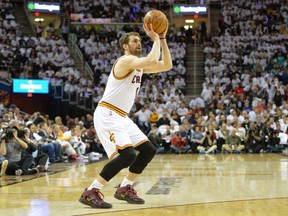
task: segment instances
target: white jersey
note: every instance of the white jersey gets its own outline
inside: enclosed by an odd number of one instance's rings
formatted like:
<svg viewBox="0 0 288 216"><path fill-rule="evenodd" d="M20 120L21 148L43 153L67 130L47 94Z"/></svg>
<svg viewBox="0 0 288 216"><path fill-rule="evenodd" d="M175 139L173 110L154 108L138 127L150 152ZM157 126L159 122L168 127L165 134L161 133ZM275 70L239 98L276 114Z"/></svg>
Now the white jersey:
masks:
<svg viewBox="0 0 288 216"><path fill-rule="evenodd" d="M143 70L135 69L122 78L116 78L114 71L114 64L110 73L104 94L97 107L94 113L94 124L96 132L110 160L117 154L119 149L123 149L129 146L136 147L148 141L147 137L127 115L130 111L138 94L140 89L141 81Z"/></svg>
<svg viewBox="0 0 288 216"><path fill-rule="evenodd" d="M117 78L115 75L114 69L115 65L119 59L114 63L114 64L111 71L110 75L109 75L107 84L102 98L98 103L103 105L104 103L106 107L112 106L110 107L114 110L118 110L118 112L123 113L129 113L134 103L135 99L139 93L140 91L141 80L143 72L143 69L136 69L127 74L125 77L121 78Z"/></svg>

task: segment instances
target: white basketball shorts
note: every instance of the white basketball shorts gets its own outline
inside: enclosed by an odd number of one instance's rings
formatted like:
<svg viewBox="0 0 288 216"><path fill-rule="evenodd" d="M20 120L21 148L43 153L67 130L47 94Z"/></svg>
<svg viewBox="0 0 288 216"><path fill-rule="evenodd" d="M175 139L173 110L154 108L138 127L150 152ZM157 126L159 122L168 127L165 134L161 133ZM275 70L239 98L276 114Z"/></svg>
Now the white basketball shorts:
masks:
<svg viewBox="0 0 288 216"><path fill-rule="evenodd" d="M121 115L115 110L99 105L98 105L94 113L94 123L95 129L100 141L102 144L106 152L109 159L111 159L118 154L118 150L121 150L129 146L137 147L147 141L149 141L147 137L129 117Z"/></svg>

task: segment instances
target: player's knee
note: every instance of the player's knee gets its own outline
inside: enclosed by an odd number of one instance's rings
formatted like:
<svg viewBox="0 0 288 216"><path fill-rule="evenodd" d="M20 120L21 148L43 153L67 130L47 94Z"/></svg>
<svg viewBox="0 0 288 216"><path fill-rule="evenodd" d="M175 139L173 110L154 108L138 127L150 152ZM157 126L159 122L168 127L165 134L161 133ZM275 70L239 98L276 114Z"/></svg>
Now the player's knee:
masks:
<svg viewBox="0 0 288 216"><path fill-rule="evenodd" d="M155 146L150 142L146 142L135 149L139 150L139 155L140 153L142 157L145 158L145 161L150 162L152 160L156 153L156 149L157 150Z"/></svg>
<svg viewBox="0 0 288 216"><path fill-rule="evenodd" d="M151 142L147 142L136 148L139 152L137 158L134 163L130 166L129 171L133 173L141 174L142 172L151 160L152 160L156 153L156 149L153 144L149 143Z"/></svg>
<svg viewBox="0 0 288 216"><path fill-rule="evenodd" d="M126 148L118 151L119 155L120 159L121 157L121 162L125 168L131 165L135 160L137 156L135 151L133 147L128 147Z"/></svg>

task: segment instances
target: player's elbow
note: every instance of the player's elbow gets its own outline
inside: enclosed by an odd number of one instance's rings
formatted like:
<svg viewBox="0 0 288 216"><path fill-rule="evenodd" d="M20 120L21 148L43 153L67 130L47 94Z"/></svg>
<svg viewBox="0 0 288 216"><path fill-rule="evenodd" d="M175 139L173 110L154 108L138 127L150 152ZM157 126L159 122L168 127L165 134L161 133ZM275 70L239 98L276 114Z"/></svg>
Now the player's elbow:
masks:
<svg viewBox="0 0 288 216"><path fill-rule="evenodd" d="M171 70L173 67L173 65L171 61L170 63L168 63L166 64L167 70Z"/></svg>

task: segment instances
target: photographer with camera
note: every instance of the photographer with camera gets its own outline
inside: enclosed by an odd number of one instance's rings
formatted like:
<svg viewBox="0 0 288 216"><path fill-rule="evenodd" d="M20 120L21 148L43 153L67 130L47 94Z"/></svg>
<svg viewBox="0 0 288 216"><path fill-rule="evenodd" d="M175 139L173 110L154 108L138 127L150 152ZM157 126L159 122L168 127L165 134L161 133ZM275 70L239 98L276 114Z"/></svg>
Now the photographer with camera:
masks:
<svg viewBox="0 0 288 216"><path fill-rule="evenodd" d="M216 151L217 147L216 142L216 135L211 125L210 126L209 124L208 129L205 133L205 134L202 139L201 138L200 144L197 148L200 154L208 154Z"/></svg>
<svg viewBox="0 0 288 216"><path fill-rule="evenodd" d="M279 135L279 131L277 130L272 130L269 135L267 149L271 152L277 153L281 152L284 148L284 146L280 144L280 140L282 140L278 137Z"/></svg>
<svg viewBox="0 0 288 216"><path fill-rule="evenodd" d="M264 151L265 146L263 143L263 141L260 135L260 129L256 128L256 126L254 122L250 122L249 127L249 128L245 137L244 138L245 149L250 153L259 153Z"/></svg>
<svg viewBox="0 0 288 216"><path fill-rule="evenodd" d="M48 167L49 158L47 154L42 152L41 151L35 143L29 138L30 136L30 132L29 128L25 128L23 129L19 129L18 132L18 137L28 144L28 148L21 154L26 155L32 155L33 159L32 165L31 168L35 167L41 172L47 171Z"/></svg>
<svg viewBox="0 0 288 216"><path fill-rule="evenodd" d="M4 156L7 161L8 159L8 166L6 172L6 174L11 175L29 175L38 173L40 171L36 168L34 168L30 169L31 165L32 165L33 157L30 155L23 155L22 157L22 151L28 148L28 147L27 143L22 140L18 137L18 133L17 129L13 128L7 128L2 132L0 153Z"/></svg>

